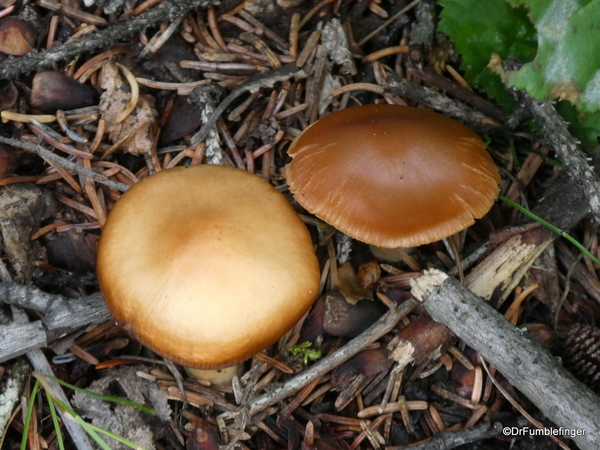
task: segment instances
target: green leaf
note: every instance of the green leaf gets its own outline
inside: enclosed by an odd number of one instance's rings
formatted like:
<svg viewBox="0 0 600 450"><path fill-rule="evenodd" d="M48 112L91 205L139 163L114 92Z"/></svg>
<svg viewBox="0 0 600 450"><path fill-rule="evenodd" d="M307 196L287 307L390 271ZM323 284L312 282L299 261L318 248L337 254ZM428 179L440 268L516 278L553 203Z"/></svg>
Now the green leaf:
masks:
<svg viewBox="0 0 600 450"><path fill-rule="evenodd" d="M454 43L456 51L463 56L461 67L468 81L507 108L511 109L515 108L515 100L503 87L500 77L487 68L492 53L496 53L502 58L516 58L525 62L532 61L536 53L536 35L534 27L527 17L527 10L523 8L514 8L504 0L439 0L440 4L443 8L438 29L448 35Z"/></svg>
<svg viewBox="0 0 600 450"><path fill-rule="evenodd" d="M290 348L289 352L293 355L301 355L304 364L307 365L309 361L314 361L318 359L322 356L322 351L319 349L311 349L312 343L307 341Z"/></svg>
<svg viewBox="0 0 600 450"><path fill-rule="evenodd" d="M600 110L600 47L597 43L600 39L600 0L506 0L515 5L526 5L530 10L529 16L534 23L538 34L538 52L533 61L525 65L519 70L508 74L507 80L510 86L526 90L537 99L557 99L566 100L577 106L580 112L588 113Z"/></svg>
<svg viewBox="0 0 600 450"><path fill-rule="evenodd" d="M600 111L589 113L585 113L579 112L575 106L570 103L565 101L561 101L556 104L556 108L559 113L569 124L569 130L575 137L581 141L581 145L584 150L592 150L598 143L598 136L600 136Z"/></svg>

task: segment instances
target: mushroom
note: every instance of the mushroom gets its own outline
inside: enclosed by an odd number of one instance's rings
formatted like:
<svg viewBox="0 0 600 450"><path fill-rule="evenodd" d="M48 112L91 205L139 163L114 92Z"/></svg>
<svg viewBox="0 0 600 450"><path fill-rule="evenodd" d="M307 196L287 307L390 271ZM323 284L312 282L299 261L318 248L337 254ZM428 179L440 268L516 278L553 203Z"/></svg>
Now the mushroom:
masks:
<svg viewBox="0 0 600 450"><path fill-rule="evenodd" d="M274 343L304 315L318 294L320 273L309 232L286 198L268 183L255 175L227 166L202 165L175 168L158 172L132 186L115 205L109 216L99 242L97 268L101 289L112 317L144 345L168 360L194 368L204 369L221 368L239 363Z"/></svg>
<svg viewBox="0 0 600 450"><path fill-rule="evenodd" d="M294 158L286 167L287 182L296 200L307 210L351 237L366 243L385 248L413 247L440 240L468 227L488 212L499 192L498 185L501 180L498 169L486 151L486 145L477 134L457 121L431 111L396 105L367 105L342 110L317 121L301 133L293 142L287 153Z"/></svg>

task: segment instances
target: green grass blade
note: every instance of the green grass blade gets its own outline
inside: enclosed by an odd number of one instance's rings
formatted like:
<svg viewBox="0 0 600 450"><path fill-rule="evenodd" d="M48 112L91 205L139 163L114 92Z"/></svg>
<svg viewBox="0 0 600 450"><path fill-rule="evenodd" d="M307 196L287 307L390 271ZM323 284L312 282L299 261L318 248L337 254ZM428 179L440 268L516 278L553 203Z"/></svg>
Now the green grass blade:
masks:
<svg viewBox="0 0 600 450"><path fill-rule="evenodd" d="M33 387L28 405L27 412L25 420L23 433L21 445L20 450L26 450L29 428L31 421L32 414L35 401L35 397L39 389L40 384L37 379Z"/></svg>
<svg viewBox="0 0 600 450"><path fill-rule="evenodd" d="M54 401L76 421L103 450L113 450L102 439L91 426L91 425L84 421L78 414L62 401L54 397Z"/></svg>
<svg viewBox="0 0 600 450"><path fill-rule="evenodd" d="M527 210L517 203L503 196L499 196L498 198L508 204L514 207L532 219L540 223L556 233L570 241L572 243L595 263L600 265L600 260L592 254L580 243L574 238L559 228L553 225L536 215Z"/></svg>
<svg viewBox="0 0 600 450"><path fill-rule="evenodd" d="M150 408L127 399L103 395L99 394L77 387L59 379L55 377L47 375L44 375L46 378L51 379L64 386L73 390L92 397L102 400L125 405L131 406L151 415L155 415L155 412Z"/></svg>
<svg viewBox="0 0 600 450"><path fill-rule="evenodd" d="M123 437L114 433L91 424L88 424L91 428L98 432L106 435L118 441L123 444L128 446L136 450L146 450L146 449Z"/></svg>
<svg viewBox="0 0 600 450"><path fill-rule="evenodd" d="M56 438L60 450L65 450L61 431L57 413L55 408L53 399L50 393L46 390L46 394L51 415L56 434Z"/></svg>

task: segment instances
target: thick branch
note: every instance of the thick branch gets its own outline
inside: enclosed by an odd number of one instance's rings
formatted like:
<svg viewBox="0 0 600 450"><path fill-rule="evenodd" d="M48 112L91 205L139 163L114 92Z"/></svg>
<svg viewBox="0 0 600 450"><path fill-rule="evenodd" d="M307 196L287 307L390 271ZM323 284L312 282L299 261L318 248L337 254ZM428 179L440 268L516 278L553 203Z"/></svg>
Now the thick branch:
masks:
<svg viewBox="0 0 600 450"><path fill-rule="evenodd" d="M98 323L111 319L100 293L93 294L89 296L76 299L67 299L61 296L46 293L36 288L22 285L17 283L8 282L0 284L0 304L4 303L38 311L44 314L43 323L48 329L54 329L66 327L74 328L92 323Z"/></svg>
<svg viewBox="0 0 600 450"><path fill-rule="evenodd" d="M447 326L463 341L481 354L483 358L499 370L508 381L530 399L548 418L558 425L567 428L581 428L585 430L585 435L572 437L582 450L595 450L600 448L600 399L588 388L578 381L547 351L538 344L523 335L498 312L454 279L437 270L430 270L414 282L412 292L415 297L424 302L424 307L433 319Z"/></svg>
<svg viewBox="0 0 600 450"><path fill-rule="evenodd" d="M46 334L41 321L37 321L24 324L20 324L0 325L0 363L22 355L30 351L42 348L47 346L47 341Z"/></svg>

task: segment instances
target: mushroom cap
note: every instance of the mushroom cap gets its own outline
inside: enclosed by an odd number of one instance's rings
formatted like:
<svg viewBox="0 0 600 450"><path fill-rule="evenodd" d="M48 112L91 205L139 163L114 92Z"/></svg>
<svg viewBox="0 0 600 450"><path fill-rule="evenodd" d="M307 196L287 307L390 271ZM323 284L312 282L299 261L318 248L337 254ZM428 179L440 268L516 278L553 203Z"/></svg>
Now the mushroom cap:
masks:
<svg viewBox="0 0 600 450"><path fill-rule="evenodd" d="M473 224L475 218L480 218L490 210L499 191L498 186L501 180L498 169L487 152L485 144L478 135L457 121L431 111L396 105L367 105L342 110L317 121L301 133L293 142L287 153L294 158L286 167L287 181L296 200L308 211L355 239L381 247L412 247L436 241L451 235Z"/></svg>
<svg viewBox="0 0 600 450"><path fill-rule="evenodd" d="M169 360L196 368L220 368L240 362L274 343L294 325L310 307L318 293L320 273L309 232L286 198L258 176L231 167L202 165L175 168L159 172L132 186L113 207L100 238L97 263L98 277L107 306L115 320L147 347Z"/></svg>

